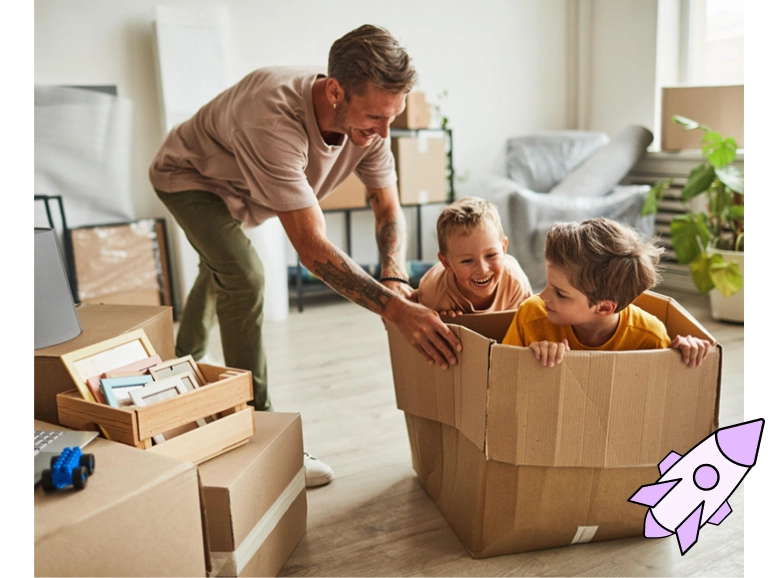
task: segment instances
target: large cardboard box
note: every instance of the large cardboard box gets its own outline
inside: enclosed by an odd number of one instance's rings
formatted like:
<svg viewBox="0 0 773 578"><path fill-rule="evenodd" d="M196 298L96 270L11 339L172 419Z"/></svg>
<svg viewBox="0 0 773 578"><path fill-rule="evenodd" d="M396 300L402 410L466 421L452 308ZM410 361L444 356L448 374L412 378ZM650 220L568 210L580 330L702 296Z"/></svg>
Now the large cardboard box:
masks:
<svg viewBox="0 0 773 578"><path fill-rule="evenodd" d="M412 91L406 95L406 105L404 111L395 118L391 126L395 128L417 129L428 128L431 121L432 112L431 105L427 103L423 92L417 91Z"/></svg>
<svg viewBox="0 0 773 578"><path fill-rule="evenodd" d="M35 576L206 576L206 568L198 476L194 465L98 438L85 447L85 452L94 454L96 467L85 489L79 491L67 489L48 494L37 488L34 495ZM64 429L44 422L35 421L35 429Z"/></svg>
<svg viewBox="0 0 773 578"><path fill-rule="evenodd" d="M392 151L395 159L401 203L405 205L424 204L434 202L444 202L447 198L448 192L446 144L445 136L433 136L427 133L419 133L417 137L392 137Z"/></svg>
<svg viewBox="0 0 773 578"><path fill-rule="evenodd" d="M130 331L143 329L162 359L170 359L175 357L172 307L163 306L118 305L112 304L83 304L76 309L82 330L81 334L72 340L50 347L35 350L34 381L35 392L34 399L34 418L51 423L59 423L56 400L56 394L72 389L74 385L71 377L61 360L61 355L89 346Z"/></svg>
<svg viewBox="0 0 773 578"><path fill-rule="evenodd" d="M358 208L367 207L367 189L356 174L353 172L335 189L328 195L319 201L320 208L324 210Z"/></svg>
<svg viewBox="0 0 773 578"><path fill-rule="evenodd" d="M662 127L661 148L665 151L673 151L702 148L703 131L694 130L688 131L672 121L672 115L678 115L686 117L708 126L711 130L720 132L724 137L734 137L739 148L744 148L744 85L729 85L727 86L680 87L663 87L662 92Z"/></svg>
<svg viewBox="0 0 773 578"><path fill-rule="evenodd" d="M659 477L657 464L672 450L683 454L717 428L722 349L715 346L699 368L688 368L673 349L620 352L569 352L560 366L542 368L530 349L500 345L514 312L457 317L450 326L463 343L460 363L446 370L431 366L411 347L392 323L387 325L398 408L405 411L414 466L421 482L469 553L475 558L642 535L645 509L626 501L641 485L654 483ZM673 299L646 292L635 303L664 321L670 336L691 335L715 341L712 336Z"/></svg>
<svg viewBox="0 0 773 578"><path fill-rule="evenodd" d="M208 571L211 576L276 576L305 533L307 512L301 419L299 414L268 412L254 412L255 434L246 444L198 466L202 487L201 492L210 564Z"/></svg>

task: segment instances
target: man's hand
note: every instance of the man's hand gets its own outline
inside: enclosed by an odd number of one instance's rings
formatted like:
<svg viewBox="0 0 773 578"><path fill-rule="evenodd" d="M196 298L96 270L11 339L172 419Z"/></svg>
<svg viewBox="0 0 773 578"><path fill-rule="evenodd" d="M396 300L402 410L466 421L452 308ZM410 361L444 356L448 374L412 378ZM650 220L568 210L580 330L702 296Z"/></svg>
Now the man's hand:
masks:
<svg viewBox="0 0 773 578"><path fill-rule="evenodd" d="M711 344L709 341L690 336L677 336L672 342L671 347L681 352L683 362L690 367L699 367L708 354Z"/></svg>
<svg viewBox="0 0 773 578"><path fill-rule="evenodd" d="M386 287L395 293L409 300L413 300L412 297L415 290L408 284L396 281L382 281L381 283Z"/></svg>
<svg viewBox="0 0 773 578"><path fill-rule="evenodd" d="M542 341L530 343L529 347L534 353L536 358L543 366L552 367L562 362L565 352L570 351L569 342L565 339L561 342Z"/></svg>
<svg viewBox="0 0 773 578"><path fill-rule="evenodd" d="M454 318L458 316L461 316L465 313L461 310L444 310L439 312L440 315L443 316Z"/></svg>
<svg viewBox="0 0 773 578"><path fill-rule="evenodd" d="M393 320L410 344L420 352L430 364L438 364L444 369L457 363L457 358L454 352L459 352L462 348L461 343L454 333L440 320L438 313L422 305L400 301L405 306L401 308L400 314L395 316Z"/></svg>

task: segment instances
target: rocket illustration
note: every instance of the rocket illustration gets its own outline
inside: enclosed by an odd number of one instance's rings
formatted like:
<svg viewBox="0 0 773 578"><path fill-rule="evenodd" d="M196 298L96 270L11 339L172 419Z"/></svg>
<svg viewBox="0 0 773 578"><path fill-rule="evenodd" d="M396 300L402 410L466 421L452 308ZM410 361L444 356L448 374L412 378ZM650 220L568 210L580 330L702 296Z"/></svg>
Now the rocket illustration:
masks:
<svg viewBox="0 0 773 578"><path fill-rule="evenodd" d="M644 537L649 538L662 538L676 533L682 556L697 542L700 527L708 523L719 525L732 511L727 501L756 462L765 419L758 419L719 429L682 456L672 450L658 465L661 476L656 483L642 486L627 501L649 507L644 521Z"/></svg>

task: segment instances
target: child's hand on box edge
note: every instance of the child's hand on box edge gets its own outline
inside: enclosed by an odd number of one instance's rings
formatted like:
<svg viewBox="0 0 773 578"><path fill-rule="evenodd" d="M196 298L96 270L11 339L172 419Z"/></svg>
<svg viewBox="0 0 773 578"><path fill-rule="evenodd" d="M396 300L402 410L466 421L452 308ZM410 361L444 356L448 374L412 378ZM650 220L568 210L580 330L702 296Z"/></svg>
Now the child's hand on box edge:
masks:
<svg viewBox="0 0 773 578"><path fill-rule="evenodd" d="M707 356L711 345L709 341L691 336L678 336L672 341L671 348L681 351L682 361L690 367L695 367L700 366L703 361Z"/></svg>
<svg viewBox="0 0 773 578"><path fill-rule="evenodd" d="M570 351L569 342L565 339L560 343L548 341L533 342L529 346L533 351L537 360L540 361L543 366L552 367L562 362L565 352Z"/></svg>
<svg viewBox="0 0 773 578"><path fill-rule="evenodd" d="M460 310L444 310L439 312L440 315L449 317L453 318L457 316L462 316L464 312Z"/></svg>

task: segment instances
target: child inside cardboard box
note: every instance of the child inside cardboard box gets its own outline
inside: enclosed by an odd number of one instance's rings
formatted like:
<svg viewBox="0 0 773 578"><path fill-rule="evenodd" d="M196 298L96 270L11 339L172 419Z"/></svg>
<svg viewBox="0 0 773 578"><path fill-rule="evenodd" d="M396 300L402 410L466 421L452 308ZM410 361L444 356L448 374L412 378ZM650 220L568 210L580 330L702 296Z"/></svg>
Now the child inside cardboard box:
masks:
<svg viewBox="0 0 773 578"><path fill-rule="evenodd" d="M632 228L605 218L596 218L577 223L556 223L548 230L545 253L548 284L541 293L526 300L517 311L502 344L529 347L543 366L551 367L561 362L567 350L604 350L609 351L673 348L681 351L683 362L691 367L699 366L708 354L711 342L690 336L678 336L671 341L662 322L653 315L632 304L634 299L657 284L659 276L656 268L663 250L652 241L642 242Z"/></svg>
<svg viewBox="0 0 773 578"><path fill-rule="evenodd" d="M532 294L529 280L516 259L506 253L508 241L504 234L497 208L490 202L478 197L466 197L448 205L439 216L436 227L439 249L438 257L440 262L433 266L422 278L414 297L418 302L445 315L453 317L459 314L500 311L515 309Z"/></svg>

